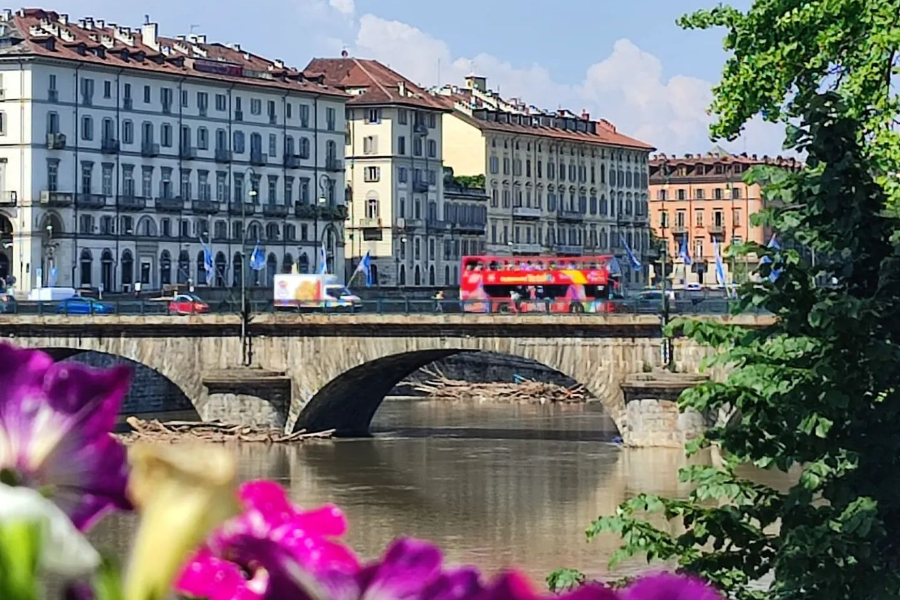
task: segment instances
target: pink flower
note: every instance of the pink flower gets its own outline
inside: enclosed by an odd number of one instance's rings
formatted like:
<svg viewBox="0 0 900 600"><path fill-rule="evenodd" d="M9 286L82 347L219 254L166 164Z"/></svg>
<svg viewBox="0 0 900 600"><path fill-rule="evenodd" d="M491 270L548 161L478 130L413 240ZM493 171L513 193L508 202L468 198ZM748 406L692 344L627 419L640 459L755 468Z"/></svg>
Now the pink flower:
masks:
<svg viewBox="0 0 900 600"><path fill-rule="evenodd" d="M722 596L713 588L697 578L675 575L666 573L644 577L630 584L622 593L623 600L723 600Z"/></svg>
<svg viewBox="0 0 900 600"><path fill-rule="evenodd" d="M358 571L359 563L352 550L332 539L343 535L347 528L346 519L337 508L328 506L312 511L302 511L289 502L283 489L273 482L260 481L243 484L239 494L245 510L240 516L230 520L214 532L185 568L176 585L179 592L208 600L250 600L287 598L289 590L298 590L294 574L301 571L315 577L321 573L352 574Z"/></svg>
<svg viewBox="0 0 900 600"><path fill-rule="evenodd" d="M127 473L125 449L110 434L130 383L130 370L124 367L99 371L75 364L54 362L50 356L39 351L21 349L0 342L0 481L9 485L20 485L38 489L57 504L80 530L86 530L110 509L130 510L131 506L126 497Z"/></svg>

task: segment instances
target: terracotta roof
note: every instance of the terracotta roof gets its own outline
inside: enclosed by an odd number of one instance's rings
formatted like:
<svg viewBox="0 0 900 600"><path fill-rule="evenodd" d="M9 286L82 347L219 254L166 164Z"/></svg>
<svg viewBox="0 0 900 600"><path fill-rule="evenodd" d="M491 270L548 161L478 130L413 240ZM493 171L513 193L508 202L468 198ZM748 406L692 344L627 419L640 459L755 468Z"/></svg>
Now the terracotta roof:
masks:
<svg viewBox="0 0 900 600"><path fill-rule="evenodd" d="M802 162L794 158L775 157L740 154L729 154L717 148L718 151L705 154L687 154L683 156L669 156L662 154L651 157L650 164L651 169L658 168L663 165L670 167L723 164L722 165L738 164L747 166L764 165L782 166L789 168L802 168Z"/></svg>
<svg viewBox="0 0 900 600"><path fill-rule="evenodd" d="M63 60L178 76L183 76L336 97L347 97L343 92L325 83L320 78L307 76L304 72L241 50L217 43L206 43L205 36L195 36L189 40L158 37L158 48L144 44L140 27L130 28L92 19L74 23L58 13L41 9L23 9L10 16L4 23L9 28L4 36L14 41L20 37L20 42L0 48L0 60L7 56L40 56Z"/></svg>
<svg viewBox="0 0 900 600"><path fill-rule="evenodd" d="M351 91L352 97L348 104L363 105L374 105L395 104L431 110L447 110L445 104L441 102L430 92L379 62L375 60L347 57L333 59L319 58L313 59L304 71L311 75L322 75L326 83L337 88ZM354 93L357 89L363 93Z"/></svg>

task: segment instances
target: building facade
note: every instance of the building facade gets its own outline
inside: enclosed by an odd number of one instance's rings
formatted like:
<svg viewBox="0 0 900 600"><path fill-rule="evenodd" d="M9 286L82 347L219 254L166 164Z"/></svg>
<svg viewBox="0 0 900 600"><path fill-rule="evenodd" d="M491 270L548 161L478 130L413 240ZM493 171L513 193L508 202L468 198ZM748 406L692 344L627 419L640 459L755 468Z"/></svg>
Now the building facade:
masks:
<svg viewBox="0 0 900 600"><path fill-rule="evenodd" d="M385 286L437 286L452 285L441 249L451 232L445 219L443 201L442 115L447 109L427 91L377 61L345 57L337 59L315 59L306 67L306 73L323 75L325 83L348 92L345 169L349 198L349 220L346 232L347 254L353 267L368 252L377 284Z"/></svg>
<svg viewBox="0 0 900 600"><path fill-rule="evenodd" d="M488 89L486 79L474 76L467 78L465 87L446 86L436 91L451 110L444 116L444 161L457 175L484 176L488 198L486 242L487 253L525 255L596 255L613 253L620 257L627 282L640 286L645 279L649 241L648 206L648 171L651 146L618 133L612 123L591 120L588 114L577 116L568 111L549 113L515 100L506 100ZM624 246L630 247L643 266L639 269L630 268Z"/></svg>
<svg viewBox="0 0 900 600"><path fill-rule="evenodd" d="M484 255L487 249L486 238L488 215L488 203L489 197L482 182L477 183L461 178L456 178L451 168L444 168L444 211L450 234L444 239L445 278L453 285L459 285L462 256Z"/></svg>
<svg viewBox="0 0 900 600"><path fill-rule="evenodd" d="M674 286L695 283L712 286L717 285L715 269L715 246L719 247L727 282L741 281L758 265L755 255L733 259L726 257L732 244L748 241L763 245L768 243L772 232L751 223L752 216L762 210L765 204L760 185L745 183L744 176L756 165L774 165L791 169L799 168L799 163L793 159L788 159L729 154L717 148L706 155L654 156L650 162L651 221L654 234L665 241L666 273ZM682 245L687 249L691 260L689 268L680 256Z"/></svg>
<svg viewBox="0 0 900 600"><path fill-rule="evenodd" d="M177 283L217 286L270 285L276 272L314 272L324 244L329 271L343 277L345 203L343 158L346 95L317 78L233 46L210 43L202 35L162 38L154 22L135 29L89 18L73 23L66 15L35 9L0 14L0 238L0 275L15 276L17 291L52 285L130 291L138 281L146 291ZM258 245L264 251L265 267L249 270L251 251ZM203 248L209 244L215 270L207 282Z"/></svg>

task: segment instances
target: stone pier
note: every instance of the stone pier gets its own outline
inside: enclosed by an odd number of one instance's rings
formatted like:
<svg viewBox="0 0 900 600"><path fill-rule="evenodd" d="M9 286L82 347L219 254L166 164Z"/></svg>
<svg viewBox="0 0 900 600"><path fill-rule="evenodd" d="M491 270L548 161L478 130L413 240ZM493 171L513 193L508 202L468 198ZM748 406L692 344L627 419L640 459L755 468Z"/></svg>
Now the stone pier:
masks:
<svg viewBox="0 0 900 600"><path fill-rule="evenodd" d="M626 378L621 385L626 407L626 420L627 426L623 432L623 439L626 445L634 447L664 447L681 448L692 439L705 432L711 421L707 415L703 415L692 409L681 413L676 402L682 392L703 382L707 379L705 375L673 373L666 371L655 371L650 373L635 374Z"/></svg>
<svg viewBox="0 0 900 600"><path fill-rule="evenodd" d="M253 427L285 429L291 404L291 380L285 373L252 368L234 368L227 370L211 372L205 375L202 382L206 391L206 401L200 412L203 421L219 421Z"/></svg>

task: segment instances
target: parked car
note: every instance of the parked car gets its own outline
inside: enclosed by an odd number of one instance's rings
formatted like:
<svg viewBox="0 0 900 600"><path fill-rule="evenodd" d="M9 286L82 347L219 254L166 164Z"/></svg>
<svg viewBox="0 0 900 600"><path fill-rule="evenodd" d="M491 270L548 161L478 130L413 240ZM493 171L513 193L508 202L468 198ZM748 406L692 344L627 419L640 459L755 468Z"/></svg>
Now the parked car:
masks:
<svg viewBox="0 0 900 600"><path fill-rule="evenodd" d="M209 305L195 294L179 294L174 297L169 304L169 312L180 315L199 314L209 313Z"/></svg>
<svg viewBox="0 0 900 600"><path fill-rule="evenodd" d="M74 296L59 303L56 313L65 314L81 315L88 314L111 314L115 312L113 306L90 298L86 298L78 296Z"/></svg>
<svg viewBox="0 0 900 600"><path fill-rule="evenodd" d="M2 293L0 296L0 314L5 313L17 313L17 304L15 298L10 294Z"/></svg>

